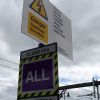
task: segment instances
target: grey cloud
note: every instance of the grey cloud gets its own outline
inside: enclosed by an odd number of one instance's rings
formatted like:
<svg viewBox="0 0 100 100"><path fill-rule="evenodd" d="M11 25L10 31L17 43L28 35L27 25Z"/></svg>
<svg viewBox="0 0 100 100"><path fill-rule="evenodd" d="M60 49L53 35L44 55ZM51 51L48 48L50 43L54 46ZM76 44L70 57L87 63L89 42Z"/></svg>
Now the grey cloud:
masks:
<svg viewBox="0 0 100 100"><path fill-rule="evenodd" d="M20 8L18 7L23 6L22 4L19 5L21 6L17 5L15 1L10 2L12 3L8 3L8 6L4 5L1 13L1 17L2 19L0 24L0 28L1 30L5 30L4 40L2 41L6 41L6 42L10 49L10 52L15 53L15 54L20 52L21 51L22 51L29 48L35 47L37 45L35 41L32 39L31 39L27 36L22 33L21 32L21 21L22 13L22 9L18 9ZM6 12L5 15L2 13ZM10 9L7 9L8 8Z"/></svg>
<svg viewBox="0 0 100 100"><path fill-rule="evenodd" d="M0 90L0 98L3 100L16 100L17 96L17 91L16 87L12 86L14 87L6 86L2 86L7 88L3 88L1 92Z"/></svg>
<svg viewBox="0 0 100 100"><path fill-rule="evenodd" d="M1 70L0 68L0 99L3 100L16 100L17 96L17 86L18 80L17 82L18 78L17 74L19 74L17 72L10 69L5 68L0 66Z"/></svg>

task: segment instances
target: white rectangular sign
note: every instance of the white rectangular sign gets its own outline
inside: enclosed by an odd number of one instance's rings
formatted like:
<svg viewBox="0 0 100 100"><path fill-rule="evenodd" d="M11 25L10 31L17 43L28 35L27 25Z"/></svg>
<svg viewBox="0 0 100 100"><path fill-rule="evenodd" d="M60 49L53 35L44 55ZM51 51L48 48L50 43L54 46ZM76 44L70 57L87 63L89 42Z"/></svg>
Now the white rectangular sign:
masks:
<svg viewBox="0 0 100 100"><path fill-rule="evenodd" d="M70 19L69 19L61 12L50 2L48 1L50 0L24 0L23 12L22 23L22 32L28 35L33 38L39 42L44 44L48 44L56 42L58 43L58 51L65 56L71 59L73 58L72 55L72 38L71 23Z"/></svg>

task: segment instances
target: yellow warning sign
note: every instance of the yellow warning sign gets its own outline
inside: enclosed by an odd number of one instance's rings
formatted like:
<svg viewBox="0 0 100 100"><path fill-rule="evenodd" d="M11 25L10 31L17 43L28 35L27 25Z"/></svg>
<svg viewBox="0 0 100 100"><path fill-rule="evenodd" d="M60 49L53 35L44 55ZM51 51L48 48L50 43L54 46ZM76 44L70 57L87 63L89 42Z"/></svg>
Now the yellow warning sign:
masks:
<svg viewBox="0 0 100 100"><path fill-rule="evenodd" d="M45 9L44 5L42 0L33 0L32 5L31 3L30 8L37 12L37 13L43 17L48 20Z"/></svg>
<svg viewBox="0 0 100 100"><path fill-rule="evenodd" d="M45 23L40 19L31 13L29 11L28 20L28 33L40 40L47 44L48 44L48 25Z"/></svg>

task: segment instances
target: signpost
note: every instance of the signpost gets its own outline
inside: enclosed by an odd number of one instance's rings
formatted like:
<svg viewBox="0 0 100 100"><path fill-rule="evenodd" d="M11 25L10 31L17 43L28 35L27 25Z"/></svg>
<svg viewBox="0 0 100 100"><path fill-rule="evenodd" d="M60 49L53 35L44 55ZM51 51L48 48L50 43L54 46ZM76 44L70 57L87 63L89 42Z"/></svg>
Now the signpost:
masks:
<svg viewBox="0 0 100 100"><path fill-rule="evenodd" d="M57 42L58 44L58 51L65 56L71 59L73 58L72 55L72 38L71 25L71 21L51 3L50 4L49 0L24 0L23 12L22 23L22 32L33 38L39 42L43 44L49 44Z"/></svg>
<svg viewBox="0 0 100 100"><path fill-rule="evenodd" d="M57 44L55 43L52 44L33 49L21 52L20 62L19 75L18 93L18 100L59 100L59 92L58 73L58 66L57 49Z"/></svg>
<svg viewBox="0 0 100 100"><path fill-rule="evenodd" d="M71 25L71 21L51 3L50 4L49 0L24 0L23 8L22 25L22 29L21 27L22 32L34 39L38 41L40 43L45 45L38 48L36 48L29 50L21 52L20 61L19 73L18 92L17 100L59 100L59 94L58 71L58 65L57 50L62 54L67 57L71 59L73 58L72 55L72 38Z"/></svg>

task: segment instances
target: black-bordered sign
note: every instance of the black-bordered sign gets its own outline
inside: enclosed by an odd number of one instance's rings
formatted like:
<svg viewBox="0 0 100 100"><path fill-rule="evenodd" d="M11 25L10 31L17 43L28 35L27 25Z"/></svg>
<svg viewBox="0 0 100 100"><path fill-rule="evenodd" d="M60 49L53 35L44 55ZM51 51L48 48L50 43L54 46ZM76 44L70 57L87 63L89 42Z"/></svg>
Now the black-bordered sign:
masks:
<svg viewBox="0 0 100 100"><path fill-rule="evenodd" d="M39 100L45 98L43 99L50 100L58 100L58 96L59 92L58 87L59 89L58 76L58 65L57 48L57 44L55 43L53 44L52 44L37 48L21 52L20 63L19 72L19 76L18 93L18 100L24 100L22 99L31 100Z"/></svg>

